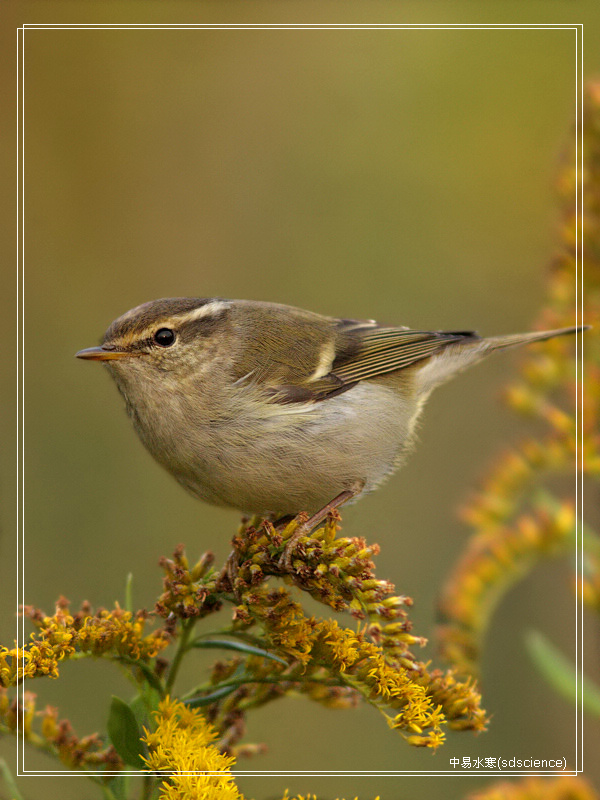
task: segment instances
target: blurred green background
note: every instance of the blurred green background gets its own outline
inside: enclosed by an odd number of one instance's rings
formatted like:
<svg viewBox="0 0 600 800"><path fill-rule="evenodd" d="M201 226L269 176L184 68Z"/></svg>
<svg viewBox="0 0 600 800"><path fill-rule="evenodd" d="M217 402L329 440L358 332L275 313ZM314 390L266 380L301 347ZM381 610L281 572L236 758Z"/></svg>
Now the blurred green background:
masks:
<svg viewBox="0 0 600 800"><path fill-rule="evenodd" d="M95 344L112 319L145 300L180 295L267 299L344 317L365 317L422 328L475 329L490 335L529 329L544 297L544 271L556 250L558 214L554 185L575 112L575 32L568 30L32 30L25 35L25 195L24 346L25 600L51 611L57 595L106 606L123 599L126 574L134 572L134 604L150 608L162 585L157 559L184 541L191 558L210 548L223 560L239 518L235 512L207 507L188 496L147 455L131 429L117 392L104 370L72 358L77 349ZM455 756L564 758L575 765L575 713L540 680L523 651L524 631L542 629L567 654L573 654L575 609L567 563L548 563L510 593L493 621L483 662L484 704L493 716L488 734L452 734L437 756L407 747L370 708L333 713L301 699L275 703L250 715L247 740L267 742L268 755L237 764L242 771L407 770L433 774L427 779L371 777L240 777L239 785L249 798L279 798L284 788L326 797L458 798L491 779L432 777ZM436 595L469 534L455 513L499 450L526 429L499 401L501 387L514 375L518 357L507 353L461 377L433 397L425 414L418 448L400 475L344 515L344 532L380 542L379 575L416 600L412 615L417 633L433 637ZM599 69L597 3L329 2L4 2L3 88L7 123L14 126L15 28L24 22L263 22L585 22L585 76ZM41 703L55 703L82 735L104 727L110 693L127 697L131 689L110 665L87 662L65 664L59 680L36 683ZM0 571L3 590L2 642L13 639L15 586L14 413L3 414L3 530ZM81 777L20 779L26 798L94 798L97 791ZM14 221L14 149L3 154L9 190L4 220ZM7 270L6 319L14 317L14 272ZM26 768L55 770L56 763L28 751ZM586 638L591 668L600 640L588 623ZM6 360L7 403L14 403L14 366ZM182 686L205 668L200 661L183 676ZM14 743L2 742L0 751L13 760ZM587 743L600 733L589 725Z"/></svg>

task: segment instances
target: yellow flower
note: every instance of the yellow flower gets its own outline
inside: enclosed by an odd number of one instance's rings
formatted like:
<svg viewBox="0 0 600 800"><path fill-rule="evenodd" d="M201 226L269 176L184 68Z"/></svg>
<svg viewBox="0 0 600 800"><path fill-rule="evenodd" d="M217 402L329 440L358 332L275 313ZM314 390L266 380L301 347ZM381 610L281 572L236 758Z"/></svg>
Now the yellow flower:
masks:
<svg viewBox="0 0 600 800"><path fill-rule="evenodd" d="M149 755L145 760L150 771L170 773L161 784L160 800L244 800L236 786L230 771L236 761L233 757L222 754L214 745L217 735L200 711L190 709L181 702L167 698L159 704L159 710L154 714L157 725L155 732L145 731L145 741L149 749Z"/></svg>
<svg viewBox="0 0 600 800"><path fill-rule="evenodd" d="M73 648L53 645L45 641L35 641L32 645L22 648L9 649L5 647L0 647L0 686L5 687L11 686L21 682L23 678L30 678L40 676L58 677L58 661L68 653L73 652Z"/></svg>
<svg viewBox="0 0 600 800"><path fill-rule="evenodd" d="M569 471L578 468L592 479L600 474L600 437L597 426L600 403L600 338L597 331L587 331L582 338L582 371L586 378L578 385L578 355L573 341L564 336L529 350L523 356L520 381L506 391L506 401L515 411L533 417L545 430L543 437L523 439L512 451L501 456L480 491L464 511L465 519L476 529L465 556L454 571L443 598L442 609L448 621L443 631L445 655L465 673L475 673L480 644L494 607L508 587L523 574L528 573L539 559L571 545L575 521L571 503L560 498L550 505L539 491L537 498L534 491L548 473ZM563 208L562 242L549 270L547 306L539 318L539 328L558 328L573 325L573 310L579 306L579 265L582 257L586 265L581 321L592 322L600 315L600 84L594 81L585 88L582 134L583 169L578 168L574 140L570 160L560 177L559 187ZM579 586L583 599L598 609L598 565L593 565ZM590 531L589 537L591 553L598 545L597 533ZM574 196L582 196L582 202L574 208ZM576 464L577 446L580 461Z"/></svg>
<svg viewBox="0 0 600 800"><path fill-rule="evenodd" d="M557 777L529 777L515 782L503 781L494 783L486 788L469 795L467 800L600 800L598 795L590 785L583 777L561 776Z"/></svg>
<svg viewBox="0 0 600 800"><path fill-rule="evenodd" d="M122 610L117 603L113 610L100 609L94 614L88 604L84 604L79 612L73 617L69 612L67 601L62 598L58 601L55 614L50 617L34 607L26 606L24 612L38 628L38 632L31 635L31 643L21 648L10 649L0 646L0 685L5 687L19 684L23 679L44 676L58 678L58 663L78 652L97 656L108 654L116 657L125 656L137 660L146 660L154 657L170 643L170 638L163 629L143 636L147 613L142 611L135 614Z"/></svg>

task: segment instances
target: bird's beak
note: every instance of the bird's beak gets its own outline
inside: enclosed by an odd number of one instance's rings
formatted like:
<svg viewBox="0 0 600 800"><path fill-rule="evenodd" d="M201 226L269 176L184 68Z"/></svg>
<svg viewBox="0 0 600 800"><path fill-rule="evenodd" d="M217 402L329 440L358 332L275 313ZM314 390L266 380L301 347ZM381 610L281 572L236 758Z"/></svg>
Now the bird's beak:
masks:
<svg viewBox="0 0 600 800"><path fill-rule="evenodd" d="M110 349L103 346L97 346L81 350L75 354L77 358L88 360L94 360L103 361L128 358L135 354L122 350L114 349Z"/></svg>

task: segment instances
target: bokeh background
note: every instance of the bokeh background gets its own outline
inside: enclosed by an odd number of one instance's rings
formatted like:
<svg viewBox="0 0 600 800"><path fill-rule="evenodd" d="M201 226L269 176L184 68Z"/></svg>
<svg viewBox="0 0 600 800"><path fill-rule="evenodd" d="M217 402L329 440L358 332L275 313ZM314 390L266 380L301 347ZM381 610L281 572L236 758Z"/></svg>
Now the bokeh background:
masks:
<svg viewBox="0 0 600 800"><path fill-rule="evenodd" d="M162 583L157 559L184 541L191 558L209 548L222 560L239 519L235 512L204 506L185 494L147 455L130 427L116 390L103 368L73 359L76 350L95 344L113 318L145 300L180 295L268 299L339 316L372 318L422 328L475 329L488 335L529 329L544 297L544 273L556 249L558 214L554 184L575 117L575 32L569 30L28 30L25 39L24 365L25 589L26 601L51 610L58 595L103 606L123 599L126 574L133 571L135 606L151 607ZM300 699L277 702L249 716L248 740L268 742L269 754L237 765L248 770L415 770L428 778L340 777L240 777L239 785L249 798L280 797L284 787L325 797L458 798L491 779L434 777L454 756L565 758L575 764L575 714L539 678L523 651L524 631L542 629L566 654L573 653L575 612L566 563L548 563L510 593L493 620L483 662L485 705L494 716L488 734L452 734L436 756L407 747L370 708L334 713ZM416 600L412 615L417 633L433 637L436 595L469 534L455 513L497 452L526 429L500 402L501 389L515 373L518 356L506 353L441 389L428 404L417 452L385 488L344 513L344 532L380 542L379 573ZM593 3L209 2L64 3L4 2L3 93L7 125L14 125L15 27L24 22L261 22L585 22L585 75L598 73L598 14ZM91 662L64 665L60 681L38 683L40 702L56 703L81 735L104 727L109 694L127 697L130 689L114 668ZM0 569L3 605L0 637L9 642L14 634L14 413L3 414L3 522ZM27 798L95 798L84 778L21 779ZM14 220L14 150L2 155L9 188L5 221ZM6 271L6 320L14 318L14 271ZM27 769L55 769L56 763L28 752ZM7 403L14 402L14 365L6 358ZM597 655L598 635L587 625L586 646ZM204 668L200 659L181 679L191 682ZM2 742L0 750L12 762L14 743Z"/></svg>

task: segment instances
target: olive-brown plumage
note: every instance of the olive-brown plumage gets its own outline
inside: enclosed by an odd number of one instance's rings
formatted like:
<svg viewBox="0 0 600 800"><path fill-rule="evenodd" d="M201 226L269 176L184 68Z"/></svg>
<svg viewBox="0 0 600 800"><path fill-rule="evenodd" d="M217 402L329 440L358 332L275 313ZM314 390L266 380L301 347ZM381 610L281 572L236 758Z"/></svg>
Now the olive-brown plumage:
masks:
<svg viewBox="0 0 600 800"><path fill-rule="evenodd" d="M193 298L173 298L144 303L111 323L100 346L78 352L77 357L105 362L123 396L136 431L149 451L184 487L203 500L248 512L277 515L318 510L343 491L363 494L377 487L402 461L412 443L416 421L431 389L493 351L579 331L578 327L483 339L473 332L434 332L379 325L375 322L332 318L283 305L251 301Z"/></svg>

